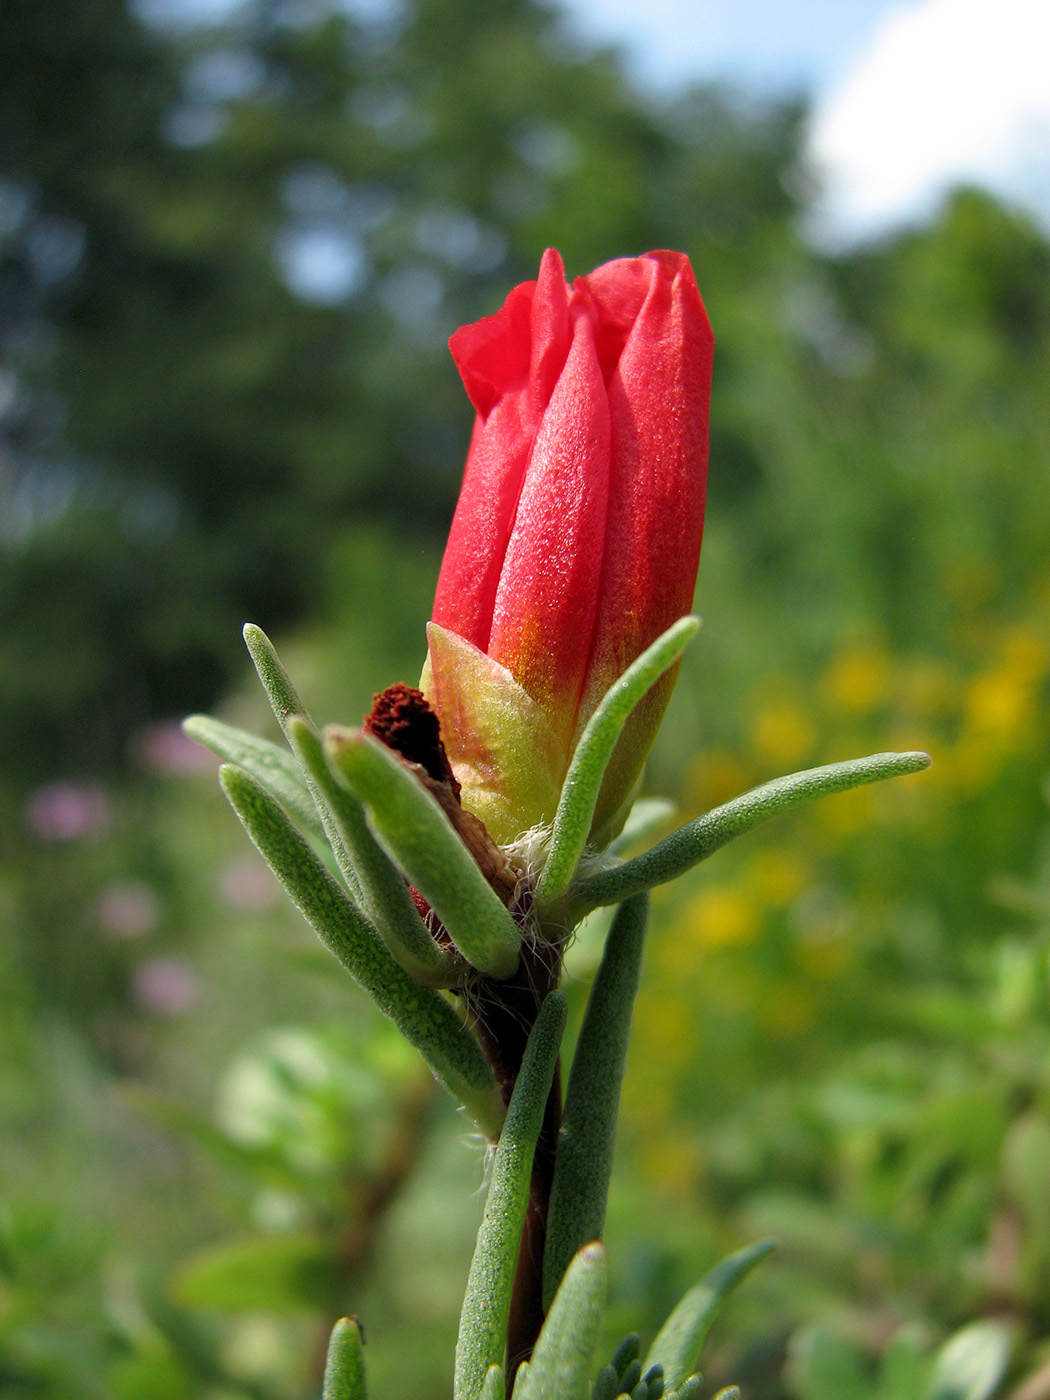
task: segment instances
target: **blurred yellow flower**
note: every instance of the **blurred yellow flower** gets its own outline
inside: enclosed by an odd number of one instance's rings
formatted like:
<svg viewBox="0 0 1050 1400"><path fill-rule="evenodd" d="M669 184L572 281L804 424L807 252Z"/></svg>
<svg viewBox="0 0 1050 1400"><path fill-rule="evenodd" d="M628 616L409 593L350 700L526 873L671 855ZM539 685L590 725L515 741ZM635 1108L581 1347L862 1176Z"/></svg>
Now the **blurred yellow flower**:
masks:
<svg viewBox="0 0 1050 1400"><path fill-rule="evenodd" d="M846 649L834 658L821 680L821 689L826 701L833 710L849 714L866 712L885 702L890 691L891 675L890 659L883 651L870 644L863 644Z"/></svg>
<svg viewBox="0 0 1050 1400"><path fill-rule="evenodd" d="M812 879L811 871L804 860L781 849L769 849L758 853L752 860L749 867L749 884L757 899L769 907L783 907L791 903Z"/></svg>
<svg viewBox="0 0 1050 1400"><path fill-rule="evenodd" d="M1034 716L1035 702L1031 676L1024 671L1001 666L977 675L970 684L967 696L966 719L968 727L979 735L995 736L1009 740L1020 737L1019 731L1028 726Z"/></svg>
<svg viewBox="0 0 1050 1400"><path fill-rule="evenodd" d="M1003 667L1011 673L1032 683L1037 682L1045 677L1050 669L1050 646L1045 638L1024 627L1016 626L1007 631L1002 648Z"/></svg>
<svg viewBox="0 0 1050 1400"><path fill-rule="evenodd" d="M832 796L816 805L815 817L829 834L837 838L852 836L871 824L874 788L865 786Z"/></svg>
<svg viewBox="0 0 1050 1400"><path fill-rule="evenodd" d="M701 810L708 810L733 798L753 785L753 778L738 757L724 750L716 750L701 755L691 762L688 777L689 799Z"/></svg>
<svg viewBox="0 0 1050 1400"><path fill-rule="evenodd" d="M716 886L702 891L687 906L684 915L684 928L691 943L703 950L738 946L753 941L760 928L760 912L754 899L742 890L726 886Z"/></svg>
<svg viewBox="0 0 1050 1400"><path fill-rule="evenodd" d="M692 1193L696 1188L703 1166L702 1154L698 1143L680 1133L667 1133L666 1129L657 1140L647 1141L642 1150L642 1168L649 1182L670 1195L680 1197Z"/></svg>
<svg viewBox="0 0 1050 1400"><path fill-rule="evenodd" d="M759 757L778 768L787 768L803 764L813 751L816 739L816 729L813 721L799 704L789 699L782 699L763 704L756 713L751 727L750 738L752 746Z"/></svg>
<svg viewBox="0 0 1050 1400"><path fill-rule="evenodd" d="M941 783L963 793L979 792L989 785L998 769L1002 756L1002 745L987 735L971 735L946 750L938 759L938 772Z"/></svg>
<svg viewBox="0 0 1050 1400"><path fill-rule="evenodd" d="M673 1116L673 1101L670 1081L658 1081L652 1072L653 1063L647 1055L639 1054L636 1061L647 1065L647 1073L635 1076L629 1073L625 1079L622 1100L623 1116L626 1124L644 1135L654 1132L662 1132Z"/></svg>

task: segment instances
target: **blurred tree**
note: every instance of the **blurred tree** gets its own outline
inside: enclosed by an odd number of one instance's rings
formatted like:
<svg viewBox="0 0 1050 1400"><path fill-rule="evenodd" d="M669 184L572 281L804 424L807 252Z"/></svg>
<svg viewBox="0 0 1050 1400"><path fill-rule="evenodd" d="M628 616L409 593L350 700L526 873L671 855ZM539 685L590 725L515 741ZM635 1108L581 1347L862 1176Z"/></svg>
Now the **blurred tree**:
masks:
<svg viewBox="0 0 1050 1400"><path fill-rule="evenodd" d="M794 153L795 113L743 110L710 94L658 118L628 89L614 59L580 54L567 42L554 12L530 0L381 7L258 3L213 9L208 23L189 24L190 6L143 2L133 16L116 0L41 8L17 1L0 15L0 49L12 59L0 110L5 135L0 203L3 268L4 407L2 664L3 761L30 778L63 766L111 765L135 721L209 703L239 657L236 625L248 614L275 626L318 606L327 544L349 519L382 516L417 534L440 536L452 507L468 420L443 343L456 324L495 308L510 282L532 275L545 242L558 240L574 273L630 249L711 240L740 268L747 236L770 238L770 220L794 211L778 177Z"/></svg>

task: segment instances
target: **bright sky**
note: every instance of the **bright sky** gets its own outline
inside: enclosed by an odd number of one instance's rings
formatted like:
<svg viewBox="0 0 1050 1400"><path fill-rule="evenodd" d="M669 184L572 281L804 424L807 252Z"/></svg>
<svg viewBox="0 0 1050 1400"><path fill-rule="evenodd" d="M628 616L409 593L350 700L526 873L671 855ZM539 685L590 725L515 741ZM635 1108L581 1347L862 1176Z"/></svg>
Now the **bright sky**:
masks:
<svg viewBox="0 0 1050 1400"><path fill-rule="evenodd" d="M723 75L776 90L806 87L817 99L809 151L824 173L828 194L817 233L830 242L866 237L927 214L947 187L961 181L979 182L1034 209L1050 230L1050 0L645 0L562 0L579 32L591 38L622 44L632 71L652 88Z"/></svg>
<svg viewBox="0 0 1050 1400"><path fill-rule="evenodd" d="M560 0L571 27L586 40L620 45L634 78L650 89L665 90L686 82L728 77L760 91L809 91L815 102L809 154L824 175L827 197L813 233L831 244L866 238L928 214L951 184L975 181L1030 207L1050 231L1050 0L641 0ZM129 0L138 11L154 19L217 20L237 8L241 0ZM337 0L349 10L367 14L396 11L400 0Z"/></svg>

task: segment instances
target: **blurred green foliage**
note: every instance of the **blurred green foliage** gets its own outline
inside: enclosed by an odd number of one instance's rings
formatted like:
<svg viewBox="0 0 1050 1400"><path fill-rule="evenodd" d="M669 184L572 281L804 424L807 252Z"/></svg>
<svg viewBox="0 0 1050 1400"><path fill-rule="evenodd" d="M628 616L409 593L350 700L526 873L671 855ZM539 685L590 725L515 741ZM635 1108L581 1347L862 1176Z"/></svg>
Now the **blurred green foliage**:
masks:
<svg viewBox="0 0 1050 1400"><path fill-rule="evenodd" d="M1050 707L1050 245L1025 217L972 190L955 193L930 226L836 258L811 249L800 232L813 188L799 158L802 107L706 89L655 105L630 90L613 55L583 53L532 0L418 0L404 7L252 0L215 23L188 24L175 1L13 0L0 9L0 350L0 985L0 1131L0 1393L30 1397L300 1400L317 1387L328 1325L347 1308L363 1316L376 1395L410 1365L413 1395L445 1396L483 1169L455 1117L285 906L170 717L222 701L229 719L266 731L237 634L245 616L274 631L316 717L355 721L376 688L414 675L471 419L443 341L454 325L491 310L554 242L575 275L610 257L662 245L689 251L718 337L709 506L698 606L705 618L650 765L650 786L693 814L781 771L881 748L928 748L930 775L838 797L724 853L657 902L628 1073L609 1229L613 1275L609 1340L654 1327L685 1287L730 1247L769 1232L783 1241L716 1333L710 1382L741 1381L750 1400L1047 1395L1050 1327ZM594 964L598 925L572 951L575 999Z"/></svg>

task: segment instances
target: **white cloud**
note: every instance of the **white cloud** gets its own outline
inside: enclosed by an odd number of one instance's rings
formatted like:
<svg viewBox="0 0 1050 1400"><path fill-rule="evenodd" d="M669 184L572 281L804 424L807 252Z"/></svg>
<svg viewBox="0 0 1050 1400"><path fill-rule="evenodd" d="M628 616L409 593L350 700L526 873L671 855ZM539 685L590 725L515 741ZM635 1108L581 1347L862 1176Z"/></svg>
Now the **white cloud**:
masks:
<svg viewBox="0 0 1050 1400"><path fill-rule="evenodd" d="M1050 226L1050 4L1045 0L914 0L891 9L876 28L870 46L816 110L810 132L810 155L825 176L828 195L816 233L832 240L866 235L928 213L949 186L963 181L981 184L1032 205Z"/></svg>

